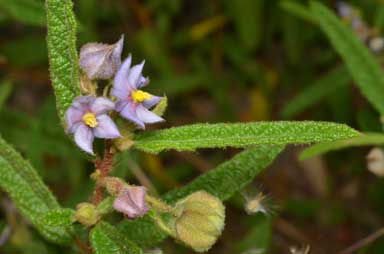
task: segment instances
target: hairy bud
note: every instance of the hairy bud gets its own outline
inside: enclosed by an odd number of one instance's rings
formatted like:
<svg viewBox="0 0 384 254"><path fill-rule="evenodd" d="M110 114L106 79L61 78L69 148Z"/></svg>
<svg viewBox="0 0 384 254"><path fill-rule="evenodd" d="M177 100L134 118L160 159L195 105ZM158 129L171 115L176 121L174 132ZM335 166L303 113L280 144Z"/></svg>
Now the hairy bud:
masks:
<svg viewBox="0 0 384 254"><path fill-rule="evenodd" d="M148 212L149 209L145 200L146 194L146 188L141 186L125 186L114 201L113 206L115 210L124 214L129 218L134 218L141 217Z"/></svg>
<svg viewBox="0 0 384 254"><path fill-rule="evenodd" d="M75 215L75 219L80 223L87 226L92 226L96 224L100 219L101 218L97 211L96 206L90 203L81 203L77 205L77 207Z"/></svg>
<svg viewBox="0 0 384 254"><path fill-rule="evenodd" d="M80 53L80 65L81 69L85 72L90 79L109 79L113 77L117 71L121 64L121 54L123 49L124 37L122 36L120 40L116 43L111 45L107 44L97 43L90 43L86 44L81 48Z"/></svg>
<svg viewBox="0 0 384 254"><path fill-rule="evenodd" d="M220 200L207 192L199 191L188 196L176 204L175 209L180 211L180 215L169 223L174 233L175 238L179 240L196 251L201 252L205 251L211 248L224 228L225 208Z"/></svg>
<svg viewBox="0 0 384 254"><path fill-rule="evenodd" d="M120 192L124 189L127 184L124 181L117 177L104 177L101 182L101 183L106 189L109 194L113 196L118 196Z"/></svg>

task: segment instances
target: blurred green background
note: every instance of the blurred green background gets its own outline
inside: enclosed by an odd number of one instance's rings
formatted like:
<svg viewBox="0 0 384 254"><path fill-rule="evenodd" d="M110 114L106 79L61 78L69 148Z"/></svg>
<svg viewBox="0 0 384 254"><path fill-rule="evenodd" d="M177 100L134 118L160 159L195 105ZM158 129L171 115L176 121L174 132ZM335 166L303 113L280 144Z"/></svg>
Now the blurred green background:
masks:
<svg viewBox="0 0 384 254"><path fill-rule="evenodd" d="M131 52L136 63L146 58L144 74L152 79L148 89L155 94L166 94L170 100L165 123L150 128L161 128L199 122L237 122L272 120L324 120L345 123L363 131L382 131L379 116L371 107L353 84L350 75L322 32L305 12L308 1L246 0L75 0L75 10L78 20L78 46L93 41L113 43L124 33L126 39L124 56ZM384 181L367 170L365 158L370 148L353 148L302 162L296 160L303 147L289 147L265 173L258 177L250 189L262 189L271 199L273 216L247 215L244 210L244 199L240 193L227 204L227 224L221 239L209 253L222 254L290 253L291 246L311 245L311 253L336 253L381 227L384 213ZM79 202L87 200L93 188L89 176L93 168L65 135L57 117L48 71L44 0L0 0L0 133L21 152L33 164L64 206L73 207ZM143 174L158 193L180 186L235 154L237 149L221 150L201 150L196 153L167 153L159 156L140 154L124 154L115 161L114 174L125 178L132 182L143 182ZM18 215L7 196L1 192L0 221L0 253L77 253L70 249L64 249L48 244ZM384 28L384 1L376 0L347 1L356 8L356 15L362 19L375 38L379 38ZM169 240L159 246L166 254L193 253ZM359 253L384 254L384 237L367 247ZM338 1L321 1L337 12ZM383 55L379 52L375 55L382 62Z"/></svg>

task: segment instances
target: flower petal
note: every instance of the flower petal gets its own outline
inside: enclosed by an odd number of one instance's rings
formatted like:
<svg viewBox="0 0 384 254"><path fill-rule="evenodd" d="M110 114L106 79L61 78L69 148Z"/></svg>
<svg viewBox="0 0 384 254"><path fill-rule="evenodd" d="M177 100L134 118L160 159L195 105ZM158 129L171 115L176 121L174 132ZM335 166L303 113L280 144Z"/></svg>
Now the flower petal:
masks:
<svg viewBox="0 0 384 254"><path fill-rule="evenodd" d="M142 104L144 107L148 109L159 103L163 97L162 97L151 95L151 98L143 101Z"/></svg>
<svg viewBox="0 0 384 254"><path fill-rule="evenodd" d="M114 109L115 107L115 103L110 100L106 98L102 97L98 97L92 104L90 108L93 113L97 115L102 114L103 114Z"/></svg>
<svg viewBox="0 0 384 254"><path fill-rule="evenodd" d="M74 137L76 143L80 148L88 153L93 154L95 154L93 152L92 143L93 145L94 136L90 128L86 126L87 125L81 123L77 128L75 132Z"/></svg>
<svg viewBox="0 0 384 254"><path fill-rule="evenodd" d="M147 109L142 105L141 104L136 107L136 112L137 116L142 122L147 123L154 123L163 122L164 120L164 119L152 112Z"/></svg>
<svg viewBox="0 0 384 254"><path fill-rule="evenodd" d="M136 108L137 106L133 103L127 103L125 107L120 111L121 116L137 125L139 128L144 129L145 127L144 123L138 117L136 113Z"/></svg>
<svg viewBox="0 0 384 254"><path fill-rule="evenodd" d="M90 110L90 106L94 101L97 98L94 96L77 96L73 101L73 102L72 106L84 112L88 111Z"/></svg>
<svg viewBox="0 0 384 254"><path fill-rule="evenodd" d="M128 100L118 100L115 104L115 110L119 112L123 110L124 108L129 102Z"/></svg>
<svg viewBox="0 0 384 254"><path fill-rule="evenodd" d="M107 44L97 43L89 43L83 46L80 51L80 66L90 79L109 79L115 74L119 67L121 63L121 55L123 47L124 39L123 35L120 40L116 43L111 45Z"/></svg>
<svg viewBox="0 0 384 254"><path fill-rule="evenodd" d="M144 80L140 78L142 77L142 72L145 62L146 61L142 61L141 63L132 67L129 72L128 77L128 83L136 89L140 88L139 87L139 81L143 81Z"/></svg>
<svg viewBox="0 0 384 254"><path fill-rule="evenodd" d="M93 129L93 134L97 137L99 138L112 139L116 138L121 137L120 133L116 125L110 117L105 114L104 114L97 116L98 125Z"/></svg>
<svg viewBox="0 0 384 254"><path fill-rule="evenodd" d="M115 76L112 91L112 95L118 98L123 99L128 97L129 93L132 88L128 82L128 76L130 69L132 58L130 54L124 61L122 65L120 67Z"/></svg>
<svg viewBox="0 0 384 254"><path fill-rule="evenodd" d="M74 128L77 123L80 122L84 113L83 111L71 106L66 112L65 114L65 118L67 126L66 132L67 131L68 133L72 133L74 132Z"/></svg>
<svg viewBox="0 0 384 254"><path fill-rule="evenodd" d="M150 81L148 77L146 77L140 76L140 77L137 84L137 88L139 89L147 85L148 85L148 84Z"/></svg>

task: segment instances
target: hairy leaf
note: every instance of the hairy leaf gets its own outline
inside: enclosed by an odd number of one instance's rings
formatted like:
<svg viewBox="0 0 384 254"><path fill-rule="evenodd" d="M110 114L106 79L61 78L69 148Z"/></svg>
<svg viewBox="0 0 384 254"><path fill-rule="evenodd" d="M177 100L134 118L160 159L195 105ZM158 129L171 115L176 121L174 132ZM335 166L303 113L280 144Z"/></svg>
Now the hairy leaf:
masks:
<svg viewBox="0 0 384 254"><path fill-rule="evenodd" d="M71 209L58 209L50 211L43 216L42 221L45 224L51 226L62 226L66 227L70 226L74 222L73 218L75 213L75 211Z"/></svg>
<svg viewBox="0 0 384 254"><path fill-rule="evenodd" d="M141 254L142 250L128 239L126 236L119 232L116 228L109 224L105 222L101 222L95 226L92 230L90 234L90 240L95 254Z"/></svg>
<svg viewBox="0 0 384 254"><path fill-rule="evenodd" d="M189 184L179 189L174 190L162 196L168 202L173 203L182 198L198 190L204 190L216 196L224 201L253 181L254 177L267 167L276 157L282 150L283 146L256 146L240 153L230 160L220 165L214 169L204 174L197 178ZM122 232L140 246L145 247L152 247L163 240L168 236L156 227L148 216L137 220L131 221L126 220L119 225Z"/></svg>
<svg viewBox="0 0 384 254"><path fill-rule="evenodd" d="M326 153L330 151L338 150L349 147L363 146L384 145L384 135L379 133L363 133L362 135L348 139L316 144L304 150L300 155L300 161L314 156L319 155Z"/></svg>
<svg viewBox="0 0 384 254"><path fill-rule="evenodd" d="M44 2L39 0L0 0L0 10L4 10L7 14L16 20L26 24L40 26L45 26L46 22L46 18L44 8Z"/></svg>
<svg viewBox="0 0 384 254"><path fill-rule="evenodd" d="M265 122L243 123L226 124L222 123L216 124L197 124L143 133L135 136L134 147L140 150L152 153L157 153L166 150L174 149L179 151L186 150L194 150L198 148L212 148L217 147L222 148L231 146L234 147L243 147L251 145L268 144L276 145L293 144L302 144L316 142L322 142L348 138L358 135L358 132L345 125L325 122L314 122L310 121L302 122L283 122Z"/></svg>
<svg viewBox="0 0 384 254"><path fill-rule="evenodd" d="M347 69L343 66L342 66L335 69L328 74L322 78L316 81L304 89L285 106L282 112L282 116L286 118L290 118L298 114L310 106L316 103L327 95L333 92L340 87L345 86L350 82L351 78L349 73Z"/></svg>
<svg viewBox="0 0 384 254"><path fill-rule="evenodd" d="M28 218L45 237L51 241L62 244L70 242L71 237L70 233L65 228L47 225L42 221L42 217L48 212L54 209L59 209L60 207L50 191L44 184L32 166L25 160L10 146L0 137L0 187L9 194L16 206L24 217Z"/></svg>
<svg viewBox="0 0 384 254"><path fill-rule="evenodd" d="M384 75L379 64L371 53L357 37L353 33L350 28L346 27L329 9L320 3L316 2L312 2L311 7L313 14L316 18L321 28L325 32L333 46L343 59L347 66L350 73L358 86L364 95L377 110L383 115L384 113L384 101L382 97L384 93Z"/></svg>
<svg viewBox="0 0 384 254"><path fill-rule="evenodd" d="M50 67L51 78L56 97L56 102L59 116L64 124L64 115L66 110L71 104L73 99L80 94L79 81L78 58L76 47L76 24L74 14L72 9L73 5L71 0L46 0L47 21L48 31L47 41Z"/></svg>

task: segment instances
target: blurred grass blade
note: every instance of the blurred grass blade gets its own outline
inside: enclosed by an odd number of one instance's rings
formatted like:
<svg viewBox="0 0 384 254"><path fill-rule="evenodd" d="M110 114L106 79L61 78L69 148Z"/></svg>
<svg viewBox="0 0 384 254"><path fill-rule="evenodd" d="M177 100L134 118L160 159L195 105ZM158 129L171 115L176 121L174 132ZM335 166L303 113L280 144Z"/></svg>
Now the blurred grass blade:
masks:
<svg viewBox="0 0 384 254"><path fill-rule="evenodd" d="M198 148L222 148L231 146L234 147L245 147L251 145L270 144L274 145L295 144L300 144L330 141L357 136L358 132L347 126L342 124L309 121L297 122L282 121L280 122L263 122L226 124L222 123L216 124L196 124L143 133L135 136L134 147L145 152L156 153L166 150L174 149L180 151L192 151Z"/></svg>
<svg viewBox="0 0 384 254"><path fill-rule="evenodd" d="M90 240L95 254L141 254L142 250L130 241L126 236L122 234L113 226L105 222L101 222L95 226L91 231L90 236Z"/></svg>
<svg viewBox="0 0 384 254"><path fill-rule="evenodd" d="M73 99L80 94L79 81L78 59L76 45L76 23L73 11L73 4L71 0L46 0L47 21L48 29L48 34L47 39L50 67L51 79L56 97L56 102L59 116L63 124L64 122L64 115L66 110L71 104Z"/></svg>
<svg viewBox="0 0 384 254"><path fill-rule="evenodd" d="M285 118L291 118L295 116L314 104L318 102L328 94L332 93L338 88L346 85L351 81L351 77L348 71L344 66L340 66L333 70L325 76L320 79L316 81L311 85L305 88L295 97L286 104L282 112L282 116Z"/></svg>
<svg viewBox="0 0 384 254"><path fill-rule="evenodd" d="M283 0L285 1L281 1L280 4L281 8L282 8L293 15L300 18L312 23L316 23L317 21L313 16L309 8L300 4L297 3L297 1L291 0Z"/></svg>
<svg viewBox="0 0 384 254"><path fill-rule="evenodd" d="M64 208L62 209L58 209L50 211L43 216L42 218L42 222L47 225L57 227L68 227L73 224L74 220L73 219L75 212L75 211L71 209Z"/></svg>
<svg viewBox="0 0 384 254"><path fill-rule="evenodd" d="M300 160L304 160L314 156L324 154L330 151L338 150L349 147L364 146L384 145L384 134L376 133L364 133L362 135L348 139L316 144L304 150L300 155Z"/></svg>
<svg viewBox="0 0 384 254"><path fill-rule="evenodd" d="M17 67L25 67L34 66L40 64L47 64L47 56L46 41L44 37L40 35L36 36L27 35L16 39L10 40L0 45L0 52L6 59L8 63Z"/></svg>
<svg viewBox="0 0 384 254"><path fill-rule="evenodd" d="M71 240L71 236L66 228L46 225L41 218L44 214L54 209L59 209L60 207L50 191L44 184L39 176L29 163L25 160L9 145L0 137L0 187L9 194L12 200L23 216L30 220L31 223L49 240L53 242L62 244L67 243Z"/></svg>
<svg viewBox="0 0 384 254"><path fill-rule="evenodd" d="M247 219L247 223L250 227L249 231L245 233L243 238L236 244L236 253L249 254L253 254L252 250L258 250L258 252L256 253L265 254L269 253L268 249L271 241L272 235L272 225L270 216L265 216L261 214L258 214L253 216L249 216Z"/></svg>
<svg viewBox="0 0 384 254"><path fill-rule="evenodd" d="M374 107L378 110L381 115L384 115L384 102L383 98L384 90L384 74L379 64L371 53L357 37L353 34L352 30L344 25L341 20L326 7L318 2L312 2L311 7L313 15L316 17L321 28L325 32L333 46L343 59L356 83L362 92Z"/></svg>
<svg viewBox="0 0 384 254"><path fill-rule="evenodd" d="M204 20L192 26L189 32L190 36L193 41L197 41L201 40L210 34L217 30L221 29L227 22L227 17L222 15L217 15L212 17L211 17Z"/></svg>
<svg viewBox="0 0 384 254"><path fill-rule="evenodd" d="M204 190L218 197L223 201L227 200L233 195L241 190L247 185L253 181L254 177L265 169L277 156L282 150L284 146L257 146L249 149L238 154L230 160L220 165L214 169L200 176L189 184L179 189L177 189L166 194L162 197L168 202L173 203L179 199L199 190ZM133 241L142 247L152 247L166 238L166 235L152 223L151 219L147 216L138 220L130 221L126 220L119 225L119 229Z"/></svg>
<svg viewBox="0 0 384 254"><path fill-rule="evenodd" d="M237 0L235 1L223 1L223 3L226 7L226 9L233 21L240 41L246 49L250 50L254 50L260 45L262 37L261 38L262 30L262 19L264 0Z"/></svg>
<svg viewBox="0 0 384 254"><path fill-rule="evenodd" d="M0 10L2 10L14 19L22 23L30 25L42 26L46 26L46 17L44 9L44 5L43 1L35 0L0 0Z"/></svg>
<svg viewBox="0 0 384 254"><path fill-rule="evenodd" d="M12 91L13 87L12 83L9 81L2 81L0 87L0 110L2 109L6 101L10 95Z"/></svg>

